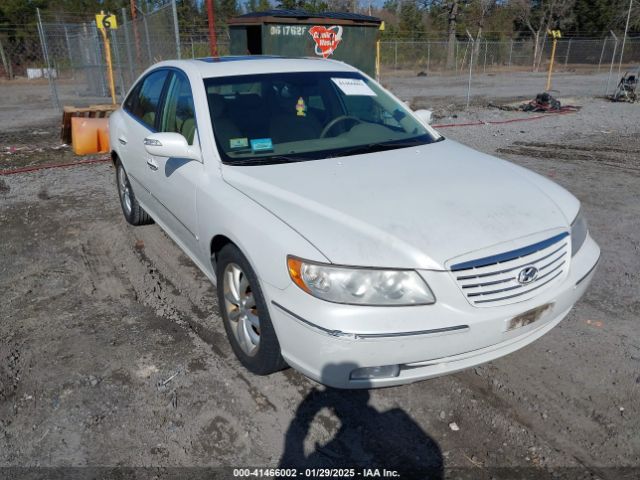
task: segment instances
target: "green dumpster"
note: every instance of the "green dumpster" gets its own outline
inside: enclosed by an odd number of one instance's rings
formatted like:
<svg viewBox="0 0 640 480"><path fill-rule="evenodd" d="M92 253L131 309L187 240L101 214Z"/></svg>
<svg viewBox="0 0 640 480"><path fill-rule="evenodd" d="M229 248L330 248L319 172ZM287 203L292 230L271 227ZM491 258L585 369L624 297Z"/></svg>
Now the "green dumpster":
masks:
<svg viewBox="0 0 640 480"><path fill-rule="evenodd" d="M376 55L376 43L381 22L379 18L359 14L338 12L328 12L320 14L314 14L299 10L270 10L263 12L254 12L232 18L229 22L230 38L230 54L235 55L275 55L293 57L311 57L315 56L343 61L356 67L370 75L375 77Z"/></svg>

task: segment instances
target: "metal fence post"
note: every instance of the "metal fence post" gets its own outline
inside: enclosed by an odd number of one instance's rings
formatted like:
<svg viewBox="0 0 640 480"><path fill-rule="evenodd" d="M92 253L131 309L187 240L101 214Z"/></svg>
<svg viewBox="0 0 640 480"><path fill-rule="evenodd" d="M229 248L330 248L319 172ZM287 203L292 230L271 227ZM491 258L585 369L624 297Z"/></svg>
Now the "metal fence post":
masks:
<svg viewBox="0 0 640 480"><path fill-rule="evenodd" d="M468 81L467 96L466 109L468 109L470 105L470 96L471 84L472 76L473 62L474 39L467 29L466 31L471 47L471 52L469 64L469 72Z"/></svg>
<svg viewBox="0 0 640 480"><path fill-rule="evenodd" d="M508 68L511 69L512 63L513 44L513 38L511 38L510 43L510 47L508 63Z"/></svg>
<svg viewBox="0 0 640 480"><path fill-rule="evenodd" d="M397 69L398 63L398 43L397 39L394 43L394 69Z"/></svg>
<svg viewBox="0 0 640 480"><path fill-rule="evenodd" d="M135 79L133 65L133 59L131 49L131 45L129 32L128 28L130 23L127 20L126 8L122 8L123 24L124 35L125 39L127 59L129 67L129 76L130 74L128 85L124 85L123 86L123 94L127 91L127 86L133 83Z"/></svg>
<svg viewBox="0 0 640 480"><path fill-rule="evenodd" d="M569 39L568 43L567 48L565 59L565 67L567 66L570 53L571 46L572 42L572 39Z"/></svg>
<svg viewBox="0 0 640 480"><path fill-rule="evenodd" d="M459 54L459 43L456 38L455 43L455 66L454 71L458 72L457 71L457 67Z"/></svg>
<svg viewBox="0 0 640 480"><path fill-rule="evenodd" d="M0 36L0 59L5 69L5 73L7 77L8 81L13 79L13 73L11 64L11 60L6 54L2 44L2 40Z"/></svg>
<svg viewBox="0 0 640 480"><path fill-rule="evenodd" d="M427 45L427 72L429 72L430 68L430 50L431 50L430 46L430 42L428 40Z"/></svg>
<svg viewBox="0 0 640 480"><path fill-rule="evenodd" d="M104 53L103 52L103 46L100 39L101 35L98 33L98 29L95 20L91 24L91 34L93 38L93 45L94 43L93 53L95 61L95 65L94 72L100 84L100 96L104 97L108 96L108 89L106 75L106 64L103 64Z"/></svg>
<svg viewBox="0 0 640 480"><path fill-rule="evenodd" d="M177 54L177 59L180 60L181 58L181 50L179 30L176 2L175 0L171 0L173 18L175 38Z"/></svg>
<svg viewBox="0 0 640 480"><path fill-rule="evenodd" d="M151 65L153 62L151 50L151 45L147 20L147 15L143 13L142 17L143 19L143 23L145 31L145 36L147 47L148 61L148 65Z"/></svg>
<svg viewBox="0 0 640 480"><path fill-rule="evenodd" d="M484 58L483 73L486 73L487 52L488 50L488 42L489 41L485 40L485 47Z"/></svg>
<svg viewBox="0 0 640 480"><path fill-rule="evenodd" d="M118 72L119 84L120 82L119 95L122 102L124 99L125 88L124 86L125 84L122 71L122 63L119 50L116 32L115 30L110 30L111 38L111 46L112 44L115 60L115 64Z"/></svg>
<svg viewBox="0 0 640 480"><path fill-rule="evenodd" d="M46 76L48 80L52 103L54 109L60 110L60 105L56 86L53 80L53 74L48 53L46 38L39 8L37 8L38 31L40 36L43 58L46 64Z"/></svg>
<svg viewBox="0 0 640 480"><path fill-rule="evenodd" d="M621 69L627 36L629 28L631 14L632 12L633 0L629 0L629 6L624 33L623 40L621 48L620 57L618 68L618 77L620 77Z"/></svg>
<svg viewBox="0 0 640 480"><path fill-rule="evenodd" d="M610 80L612 75L613 65L614 65L617 48L618 43L618 39L616 35L615 35L613 31L609 31L614 38L615 43L614 44L614 48L611 60L610 69L605 89L605 96L607 95L609 87Z"/></svg>
<svg viewBox="0 0 640 480"><path fill-rule="evenodd" d="M70 67L72 71L72 77L75 81L75 73L74 64L71 51L71 47L68 32L68 28L66 24L67 23L63 24L65 39L66 46L69 59L70 63Z"/></svg>
<svg viewBox="0 0 640 480"><path fill-rule="evenodd" d="M606 46L608 37L605 37L604 39L600 57L599 58L598 68L597 73L599 73L601 68L602 61Z"/></svg>

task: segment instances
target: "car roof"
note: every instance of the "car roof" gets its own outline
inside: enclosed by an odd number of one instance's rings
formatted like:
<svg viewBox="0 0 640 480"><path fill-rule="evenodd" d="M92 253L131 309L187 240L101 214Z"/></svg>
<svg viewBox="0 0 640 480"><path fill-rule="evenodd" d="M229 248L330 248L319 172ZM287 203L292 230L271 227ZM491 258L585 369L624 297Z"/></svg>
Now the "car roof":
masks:
<svg viewBox="0 0 640 480"><path fill-rule="evenodd" d="M196 59L167 61L154 65L154 67L166 66L180 68L191 71L195 70L204 78L265 73L329 71L338 71L353 72L359 70L341 61L310 57L298 58L260 55L248 55L244 56L228 56L200 58Z"/></svg>

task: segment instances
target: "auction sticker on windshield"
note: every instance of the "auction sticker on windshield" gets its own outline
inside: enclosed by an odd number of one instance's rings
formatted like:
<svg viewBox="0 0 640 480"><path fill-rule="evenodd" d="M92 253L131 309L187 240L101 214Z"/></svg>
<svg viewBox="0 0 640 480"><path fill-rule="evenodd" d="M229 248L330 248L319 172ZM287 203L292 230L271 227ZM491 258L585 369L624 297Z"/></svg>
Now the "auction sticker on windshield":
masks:
<svg viewBox="0 0 640 480"><path fill-rule="evenodd" d="M245 138L231 138L229 141L231 150L232 149L240 148L244 148L248 147L248 140L245 136Z"/></svg>
<svg viewBox="0 0 640 480"><path fill-rule="evenodd" d="M250 139L251 148L253 152L269 151L273 150L273 146L271 138L263 138L259 139Z"/></svg>
<svg viewBox="0 0 640 480"><path fill-rule="evenodd" d="M345 95L373 96L377 96L375 92L361 79L351 78L330 78L340 89Z"/></svg>

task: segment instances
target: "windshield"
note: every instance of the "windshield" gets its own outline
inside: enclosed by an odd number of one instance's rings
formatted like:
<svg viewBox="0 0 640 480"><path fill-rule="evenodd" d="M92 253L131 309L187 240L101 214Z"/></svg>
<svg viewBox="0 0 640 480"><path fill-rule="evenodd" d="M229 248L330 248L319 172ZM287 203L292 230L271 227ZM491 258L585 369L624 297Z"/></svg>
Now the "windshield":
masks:
<svg viewBox="0 0 640 480"><path fill-rule="evenodd" d="M256 164L300 161L358 154L430 143L438 139L431 135L424 126L412 117L406 107L392 98L375 83L356 72L297 72L234 76L205 79L211 119L218 148L225 163L236 164Z"/></svg>

